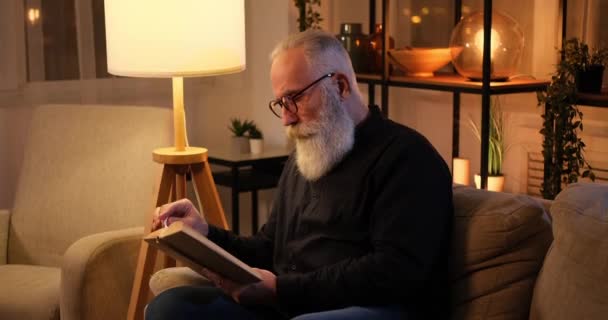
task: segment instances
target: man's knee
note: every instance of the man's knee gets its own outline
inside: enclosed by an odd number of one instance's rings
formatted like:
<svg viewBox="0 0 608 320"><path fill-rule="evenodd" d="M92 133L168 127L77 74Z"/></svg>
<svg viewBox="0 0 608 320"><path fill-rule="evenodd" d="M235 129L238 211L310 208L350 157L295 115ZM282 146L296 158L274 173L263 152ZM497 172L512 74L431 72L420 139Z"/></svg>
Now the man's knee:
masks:
<svg viewBox="0 0 608 320"><path fill-rule="evenodd" d="M357 320L380 319L394 320L408 319L400 306L372 307L364 307L354 306L345 308L299 315L291 320L335 320L348 319Z"/></svg>
<svg viewBox="0 0 608 320"><path fill-rule="evenodd" d="M187 316L192 310L196 306L207 304L221 295L221 292L215 288L201 288L184 286L170 289L164 291L150 302L146 309L145 316L145 320L173 319L179 319L180 315Z"/></svg>

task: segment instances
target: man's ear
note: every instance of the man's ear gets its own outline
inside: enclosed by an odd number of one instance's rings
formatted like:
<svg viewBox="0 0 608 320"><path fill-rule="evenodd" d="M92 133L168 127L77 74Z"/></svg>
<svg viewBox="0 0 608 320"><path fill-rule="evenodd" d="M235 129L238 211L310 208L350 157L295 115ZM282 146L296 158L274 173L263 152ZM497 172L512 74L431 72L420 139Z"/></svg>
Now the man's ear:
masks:
<svg viewBox="0 0 608 320"><path fill-rule="evenodd" d="M351 91L350 83L345 75L339 73L336 75L336 79L338 86L339 92L338 92L342 100L343 99L344 99L350 95Z"/></svg>

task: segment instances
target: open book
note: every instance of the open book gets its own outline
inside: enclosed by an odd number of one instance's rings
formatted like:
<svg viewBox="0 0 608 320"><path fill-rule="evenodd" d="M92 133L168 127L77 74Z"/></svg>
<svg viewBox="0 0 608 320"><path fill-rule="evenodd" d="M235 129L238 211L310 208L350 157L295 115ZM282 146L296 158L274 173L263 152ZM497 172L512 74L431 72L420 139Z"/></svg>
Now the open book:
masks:
<svg viewBox="0 0 608 320"><path fill-rule="evenodd" d="M235 282L243 284L249 284L262 280L252 268L220 247L195 230L186 225L182 221L173 222L170 226L155 231L144 237L144 240L153 246L163 251L173 258L182 262L187 266L198 272L204 267Z"/></svg>

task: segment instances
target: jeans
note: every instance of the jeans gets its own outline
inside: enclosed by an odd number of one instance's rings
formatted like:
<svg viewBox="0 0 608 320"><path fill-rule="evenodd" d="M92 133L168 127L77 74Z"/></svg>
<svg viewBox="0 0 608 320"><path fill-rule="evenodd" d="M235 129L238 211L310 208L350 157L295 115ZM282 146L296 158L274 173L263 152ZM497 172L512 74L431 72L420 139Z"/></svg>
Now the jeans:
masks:
<svg viewBox="0 0 608 320"><path fill-rule="evenodd" d="M222 291L214 287L178 287L164 291L147 306L145 320L151 320L172 319L170 320L193 319L239 319L243 320L276 319L288 319L287 316L270 307L258 307L244 306L237 303L230 297L225 295ZM353 306L347 308L297 315L293 320L327 320L350 319L354 320L365 319L406 319L400 306L368 307Z"/></svg>

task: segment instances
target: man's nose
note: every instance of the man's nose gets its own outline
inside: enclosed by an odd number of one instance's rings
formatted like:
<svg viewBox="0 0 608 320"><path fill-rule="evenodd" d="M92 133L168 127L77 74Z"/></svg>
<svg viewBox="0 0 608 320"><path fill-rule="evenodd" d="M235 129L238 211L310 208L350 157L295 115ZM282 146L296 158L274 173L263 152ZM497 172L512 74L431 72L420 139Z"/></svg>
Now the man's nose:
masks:
<svg viewBox="0 0 608 320"><path fill-rule="evenodd" d="M296 114L293 113L289 111L285 108L282 108L282 121L284 126L288 126L296 123L298 119Z"/></svg>

